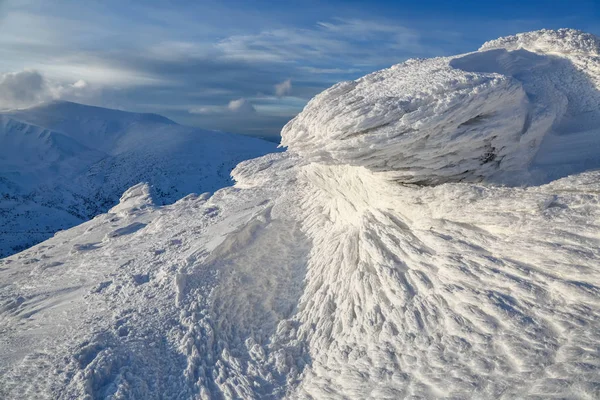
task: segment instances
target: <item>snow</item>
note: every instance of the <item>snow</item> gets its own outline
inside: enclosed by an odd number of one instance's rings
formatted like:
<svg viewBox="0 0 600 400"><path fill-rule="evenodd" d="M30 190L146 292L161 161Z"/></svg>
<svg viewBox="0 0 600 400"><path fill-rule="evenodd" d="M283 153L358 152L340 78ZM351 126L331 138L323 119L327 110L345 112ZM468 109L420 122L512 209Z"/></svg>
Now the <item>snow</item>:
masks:
<svg viewBox="0 0 600 400"><path fill-rule="evenodd" d="M558 149L564 154L551 160L574 172L581 172L587 168L600 166L596 155L598 128L600 121L600 66L598 38L572 31L542 31L489 42L478 52L453 57L422 60L411 60L353 81L339 83L315 97L300 114L282 130L283 143L291 151L311 160L324 163L363 166L373 171L386 172L391 179L404 183L434 184L452 181L465 182L491 181L509 184L542 183L562 176L542 168L530 170L531 163L536 155L541 158ZM577 166L582 149L576 142L593 144L582 155L594 165ZM567 135L575 136L563 141L555 139Z"/></svg>
<svg viewBox="0 0 600 400"><path fill-rule="evenodd" d="M61 101L49 103L28 109L0 114L0 225L0 256L7 256L46 239L59 229L67 229L106 211L118 202L119 197L127 188L142 182L147 182L157 205L171 203L194 191L212 191L231 184L229 173L238 162L274 151L276 145L259 140L226 133L206 131L181 126L163 117L152 114L137 114Z"/></svg>
<svg viewBox="0 0 600 400"><path fill-rule="evenodd" d="M574 31L538 31L519 38L499 39L478 52L454 57L412 61L349 83L338 84L315 98L282 132L288 150L241 162L231 173L237 183L210 194L191 194L170 205L155 204L149 185L138 185L127 191L113 209L23 252L0 260L0 398L297 398L340 399L345 398L410 399L451 398L600 398L600 175L597 152L587 150L585 163L573 154L588 147L596 150L600 139L596 124L597 57L592 50L595 39ZM479 159L488 152L487 143L494 149L494 160Z"/></svg>

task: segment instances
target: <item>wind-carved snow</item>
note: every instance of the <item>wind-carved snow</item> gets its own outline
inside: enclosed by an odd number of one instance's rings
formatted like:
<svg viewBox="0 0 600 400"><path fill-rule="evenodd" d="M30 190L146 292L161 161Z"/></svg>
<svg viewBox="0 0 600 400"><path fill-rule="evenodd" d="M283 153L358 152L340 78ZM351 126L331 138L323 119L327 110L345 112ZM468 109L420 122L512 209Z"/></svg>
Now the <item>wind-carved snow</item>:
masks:
<svg viewBox="0 0 600 400"><path fill-rule="evenodd" d="M577 146L577 138L568 138L573 147L560 140L560 152L548 162L543 160L545 153L553 152L557 143L539 154L542 164L569 164L572 173L585 170L577 167L584 159L594 164L584 168L598 167L598 140L594 140L600 120L600 62L597 55L597 38L572 31L549 31L530 35L531 39L514 46L512 39L501 39L484 46L481 51L457 57L409 61L350 82L343 82L325 91L309 102L304 111L284 128L282 142L290 151L319 162L363 166L373 171L387 173L391 179L406 183L433 184L452 181L497 181L514 184L530 183L534 177L523 176L544 140L549 143L561 136L578 134L589 135ZM563 46L547 47L566 36L570 38L568 32L583 43L576 53L570 40ZM535 171L537 182L558 178L557 171ZM510 51L500 47L506 42L510 44ZM514 173L520 174L521 181L515 181Z"/></svg>
<svg viewBox="0 0 600 400"><path fill-rule="evenodd" d="M28 250L0 261L0 291L0 395L4 397L91 398L362 398L392 399L403 398L598 398L600 394L600 171L594 170L599 155L582 162L571 153L600 142L594 122L598 60L587 44L597 40L574 31L543 31L526 35L528 40L501 39L489 49L456 57L410 62L350 83L337 85L317 97L282 133L289 150L240 163L232 173L237 184L208 195L189 195L171 206L155 206L146 186L133 187L111 211ZM561 50L563 38L570 48L585 49L585 53Z"/></svg>

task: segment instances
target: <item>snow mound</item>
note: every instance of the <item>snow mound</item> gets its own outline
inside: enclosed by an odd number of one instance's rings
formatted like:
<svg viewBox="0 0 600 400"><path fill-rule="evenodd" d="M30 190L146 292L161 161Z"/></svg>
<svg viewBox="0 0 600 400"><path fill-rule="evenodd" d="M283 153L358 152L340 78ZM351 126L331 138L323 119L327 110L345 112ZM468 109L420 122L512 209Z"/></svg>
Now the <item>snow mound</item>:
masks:
<svg viewBox="0 0 600 400"><path fill-rule="evenodd" d="M154 206L154 201L151 195L151 189L147 183L142 182L126 190L121 197L118 204L110 209L108 212L118 214L124 214L136 212L141 209Z"/></svg>
<svg viewBox="0 0 600 400"><path fill-rule="evenodd" d="M598 38L575 31L565 30L556 32L540 31L490 42L477 52L459 56L424 60L411 60L353 81L340 83L316 96L299 115L287 124L282 131L282 144L292 152L311 160L332 164L346 164L365 167L376 172L385 172L392 179L406 183L433 184L456 181L506 180L520 174L522 183L543 141L547 138L596 129L600 120L600 59L596 57ZM576 162L575 149L555 160L566 164ZM595 133L591 142L595 150L600 141ZM593 151L584 153L594 158Z"/></svg>

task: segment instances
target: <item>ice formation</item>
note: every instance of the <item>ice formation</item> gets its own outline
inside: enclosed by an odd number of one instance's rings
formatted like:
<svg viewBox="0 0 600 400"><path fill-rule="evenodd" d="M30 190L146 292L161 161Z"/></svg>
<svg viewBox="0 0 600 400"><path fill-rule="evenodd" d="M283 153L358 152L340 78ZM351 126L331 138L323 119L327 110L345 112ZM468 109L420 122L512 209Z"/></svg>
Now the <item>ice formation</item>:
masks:
<svg viewBox="0 0 600 400"><path fill-rule="evenodd" d="M532 32L487 43L480 51L454 57L411 61L320 93L282 132L287 151L240 163L233 172L237 184L209 195L191 195L170 206L154 207L143 184L129 191L117 208L26 251L0 261L0 333L0 397L147 399L292 398L304 399L563 398L600 398L600 195L598 101L598 39L574 30Z"/></svg>
<svg viewBox="0 0 600 400"><path fill-rule="evenodd" d="M315 97L300 114L282 130L283 143L290 151L317 162L363 166L373 171L384 172L399 182L429 184L500 179L526 172L546 136L562 136L596 129L600 118L598 39L592 35L570 30L529 33L486 43L480 51L455 57L408 61L353 81L339 83ZM577 158L581 153L566 155ZM554 159L554 163L566 160Z"/></svg>

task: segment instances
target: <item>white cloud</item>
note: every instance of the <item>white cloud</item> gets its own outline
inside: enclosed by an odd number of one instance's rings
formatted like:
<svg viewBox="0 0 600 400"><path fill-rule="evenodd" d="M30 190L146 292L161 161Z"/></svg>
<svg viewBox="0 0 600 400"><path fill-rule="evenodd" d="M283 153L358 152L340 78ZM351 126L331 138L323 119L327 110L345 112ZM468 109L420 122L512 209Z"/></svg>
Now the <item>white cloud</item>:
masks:
<svg viewBox="0 0 600 400"><path fill-rule="evenodd" d="M89 84L85 81L80 79L72 85L75 88L82 89L87 87L88 85Z"/></svg>
<svg viewBox="0 0 600 400"><path fill-rule="evenodd" d="M341 63L364 66L380 66L398 62L410 55L422 56L439 53L440 49L426 44L420 32L398 24L376 20L346 19L336 18L329 22L318 22L315 27L303 28L285 28L263 31L257 34L233 35L216 43L215 47L224 59L237 60L254 63L287 63L304 62L309 68L314 60L318 60L322 64L333 63L337 66Z"/></svg>
<svg viewBox="0 0 600 400"><path fill-rule="evenodd" d="M291 93L292 88L291 79L290 79L285 80L285 81L275 85L275 92L277 96L281 97Z"/></svg>
<svg viewBox="0 0 600 400"><path fill-rule="evenodd" d="M247 100L243 98L238 99L230 101L228 105L228 109L233 112L240 113L255 113L256 111L253 105Z"/></svg>
<svg viewBox="0 0 600 400"><path fill-rule="evenodd" d="M39 68L42 69L45 75L62 81L66 81L70 79L80 79L95 85L107 87L121 87L123 88L141 86L153 86L168 83L168 81L148 73L129 68L107 65L106 62L99 61L94 57L90 57L80 56L78 62L71 62L67 59L55 61L52 65L39 64Z"/></svg>
<svg viewBox="0 0 600 400"><path fill-rule="evenodd" d="M48 80L40 72L33 70L23 70L25 71L6 73L0 76L0 109L26 108L53 99L72 98L76 98L80 97L89 91L89 86L86 81L80 80L72 84L64 83Z"/></svg>
<svg viewBox="0 0 600 400"><path fill-rule="evenodd" d="M298 68L309 73L318 74L353 74L363 72L361 69L355 68L349 68L345 69L339 68L319 68L307 66L302 66Z"/></svg>
<svg viewBox="0 0 600 400"><path fill-rule="evenodd" d="M67 83L61 83L51 80L47 80L48 84L47 85L52 98L57 99L64 99L80 101L84 98L88 99L97 95L100 89L81 79L71 84Z"/></svg>
<svg viewBox="0 0 600 400"><path fill-rule="evenodd" d="M415 32L412 30L396 23L392 24L381 21L354 19L334 18L333 22L318 22L317 25L329 31L337 32L343 35L350 35L354 36L359 35L372 35L376 33L406 34L412 36Z"/></svg>
<svg viewBox="0 0 600 400"><path fill-rule="evenodd" d="M187 111L191 114L208 115L223 114L228 113L247 114L251 114L256 113L256 109L251 102L244 98L239 98L241 99L231 100L227 106L208 105L196 107L190 109Z"/></svg>
<svg viewBox="0 0 600 400"><path fill-rule="evenodd" d="M20 72L3 74L0 78L0 108L19 108L28 107L48 99L52 97L51 92L43 77L39 72L26 70Z"/></svg>
<svg viewBox="0 0 600 400"><path fill-rule="evenodd" d="M241 35L233 35L219 42L214 46L221 52L224 59L238 60L253 63L288 63L300 60L306 60L327 58L347 52L349 48L348 44L330 35L323 35L323 30L289 28L291 29L279 29L261 32L257 34Z"/></svg>

